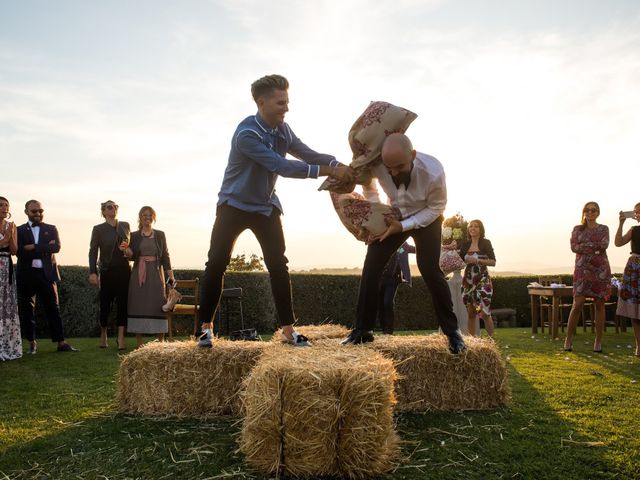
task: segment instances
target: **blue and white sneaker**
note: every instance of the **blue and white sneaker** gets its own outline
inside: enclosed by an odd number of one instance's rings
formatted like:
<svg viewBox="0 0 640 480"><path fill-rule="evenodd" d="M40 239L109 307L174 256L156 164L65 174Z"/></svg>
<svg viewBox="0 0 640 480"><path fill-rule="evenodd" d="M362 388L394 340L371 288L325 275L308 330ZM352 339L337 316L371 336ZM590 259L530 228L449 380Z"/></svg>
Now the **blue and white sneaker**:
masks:
<svg viewBox="0 0 640 480"><path fill-rule="evenodd" d="M202 334L199 338L198 343L198 347L205 348L212 348L212 339L213 337L210 330L209 329L205 329Z"/></svg>
<svg viewBox="0 0 640 480"><path fill-rule="evenodd" d="M283 343L289 344L295 347L311 347L312 344L307 337L294 331L292 334L293 339L291 340L287 338L283 333L282 338Z"/></svg>

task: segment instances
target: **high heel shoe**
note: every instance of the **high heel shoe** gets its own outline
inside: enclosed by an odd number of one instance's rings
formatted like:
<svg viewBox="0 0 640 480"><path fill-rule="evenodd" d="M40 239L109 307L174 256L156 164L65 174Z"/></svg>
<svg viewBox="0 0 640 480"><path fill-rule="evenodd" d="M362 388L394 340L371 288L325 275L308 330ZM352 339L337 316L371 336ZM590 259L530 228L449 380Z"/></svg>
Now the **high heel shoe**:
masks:
<svg viewBox="0 0 640 480"><path fill-rule="evenodd" d="M597 349L593 349L594 354L595 353L599 353L601 354L603 353L603 349L602 348L598 350Z"/></svg>
<svg viewBox="0 0 640 480"><path fill-rule="evenodd" d="M573 348L572 350L572 345L568 347L563 347L563 351L568 352L572 352Z"/></svg>

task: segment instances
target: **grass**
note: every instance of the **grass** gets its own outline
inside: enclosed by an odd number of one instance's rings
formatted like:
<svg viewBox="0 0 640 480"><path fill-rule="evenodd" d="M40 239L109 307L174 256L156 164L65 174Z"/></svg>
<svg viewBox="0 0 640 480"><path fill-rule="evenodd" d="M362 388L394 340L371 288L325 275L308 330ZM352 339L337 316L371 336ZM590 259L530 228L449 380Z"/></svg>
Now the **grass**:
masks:
<svg viewBox="0 0 640 480"><path fill-rule="evenodd" d="M604 355L592 353L593 335L578 332L572 353L561 352L561 343L540 335L532 337L528 329L497 329L496 338L508 364L513 401L509 408L489 411L397 415L397 427L404 442L405 461L388 479L487 479L491 478L544 479L640 479L640 359L632 355L633 333L605 334ZM119 362L116 348L97 349L97 339L70 339L82 352L58 354L53 344L41 341L39 353L16 361L0 363L0 479L146 479L179 478L192 479L263 478L247 469L237 449L238 420L230 417L202 424L194 420L140 418L116 414L114 409L115 375ZM130 349L134 339L128 339Z"/></svg>

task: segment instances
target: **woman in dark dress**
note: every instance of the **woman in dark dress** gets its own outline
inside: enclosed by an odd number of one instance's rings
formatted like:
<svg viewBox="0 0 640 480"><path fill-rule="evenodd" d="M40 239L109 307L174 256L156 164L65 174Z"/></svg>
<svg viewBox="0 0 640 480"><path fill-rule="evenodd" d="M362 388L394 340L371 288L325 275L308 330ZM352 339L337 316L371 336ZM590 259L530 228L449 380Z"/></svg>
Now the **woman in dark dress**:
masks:
<svg viewBox="0 0 640 480"><path fill-rule="evenodd" d="M144 205L139 212L139 230L131 233L131 241L125 252L128 257L134 260L134 264L129 284L128 299L128 314L127 331L136 334L137 346L143 346L143 334L157 334L160 341L164 341L164 335L168 330L168 323L166 315L162 308L166 301L165 273L171 282L175 281L171 267L170 258L164 232L152 228L152 224L156 221L156 214L152 207Z"/></svg>
<svg viewBox="0 0 640 480"><path fill-rule="evenodd" d="M581 224L574 227L571 238L571 249L576 255L575 266L573 278L573 293L574 299L567 326L567 333L564 344L564 351L572 351L572 341L576 326L586 298L593 298L595 305L595 325L596 335L593 347L593 352L602 353L602 342L605 320L605 302L610 296L611 272L606 250L609 243L609 230L606 225L598 224L596 221L600 213L599 205L595 202L587 202L583 208Z"/></svg>
<svg viewBox="0 0 640 480"><path fill-rule="evenodd" d="M485 229L483 223L477 219L469 222L467 229L469 239L461 245L459 253L467 265L464 272L462 283L463 302L467 306L468 318L468 330L470 335L475 335L476 329L476 319L479 314L484 322L488 335L493 339L494 331L494 325L491 313L491 303L493 289L487 266L495 266L496 262L495 256L491 242L485 238Z"/></svg>
<svg viewBox="0 0 640 480"><path fill-rule="evenodd" d="M623 235L622 233L623 225L626 219L624 212L620 212L619 223L615 238L615 245L619 247L631 242L631 255L627 262L624 272L623 280L619 292L616 314L630 319L632 323L636 344L635 355L640 357L640 289L638 283L640 279L640 225L633 226ZM640 223L640 203L637 203L634 208L634 219Z"/></svg>

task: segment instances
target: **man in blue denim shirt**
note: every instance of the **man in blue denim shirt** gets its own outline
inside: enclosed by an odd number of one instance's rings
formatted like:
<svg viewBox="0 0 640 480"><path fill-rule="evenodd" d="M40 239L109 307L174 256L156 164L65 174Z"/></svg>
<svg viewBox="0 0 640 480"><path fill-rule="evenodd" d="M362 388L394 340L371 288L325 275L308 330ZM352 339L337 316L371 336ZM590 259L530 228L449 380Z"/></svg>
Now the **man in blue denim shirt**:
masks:
<svg viewBox="0 0 640 480"><path fill-rule="evenodd" d="M212 347L212 318L219 304L223 286L224 273L229 263L234 244L241 233L248 228L253 232L261 246L266 267L269 272L276 308L283 334L282 340L297 346L310 346L308 340L293 330L294 318L290 280L285 253L285 243L280 216L283 210L275 191L275 184L278 176L294 178L317 178L324 175L347 181L352 180L352 169L341 164L332 156L315 152L301 141L283 120L288 109L288 81L280 75L268 75L254 82L251 87L252 95L258 107L258 113L243 120L234 133L227 166L219 195L215 221L212 231L209 252L201 289L200 314L203 333L198 343L202 347ZM284 158L287 153L299 159L295 160Z"/></svg>

